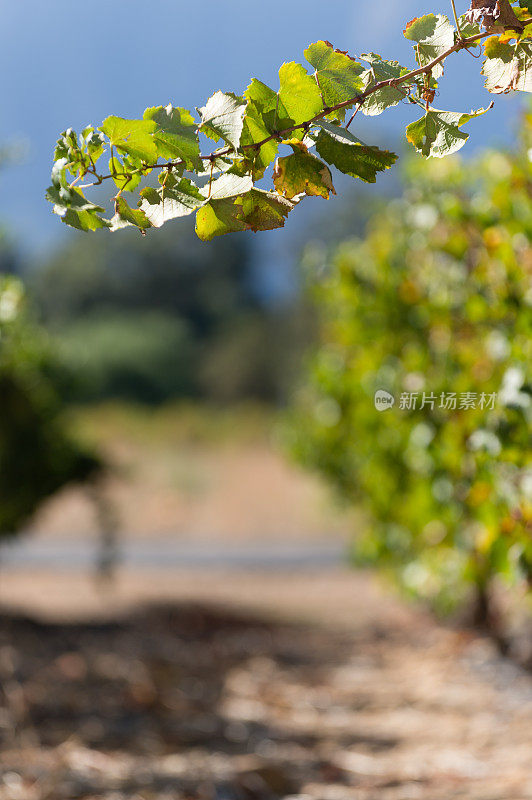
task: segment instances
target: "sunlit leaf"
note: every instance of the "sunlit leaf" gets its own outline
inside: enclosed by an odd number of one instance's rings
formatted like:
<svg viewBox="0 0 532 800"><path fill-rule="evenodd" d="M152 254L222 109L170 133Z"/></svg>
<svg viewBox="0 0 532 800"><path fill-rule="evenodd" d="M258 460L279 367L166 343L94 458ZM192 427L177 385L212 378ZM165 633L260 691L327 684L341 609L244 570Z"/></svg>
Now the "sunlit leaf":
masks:
<svg viewBox="0 0 532 800"><path fill-rule="evenodd" d="M329 41L319 41L308 47L304 54L308 61L316 69L316 76L325 104L331 106L348 101L361 92L363 88L362 74L364 70L363 66L344 51L335 49Z"/></svg>
<svg viewBox="0 0 532 800"><path fill-rule="evenodd" d="M194 183L187 178L182 178L170 187L164 186L157 190L150 187L145 188L141 192L142 201L140 208L153 227L159 228L166 222L174 218L186 216L192 213L205 202L205 198Z"/></svg>
<svg viewBox="0 0 532 800"><path fill-rule="evenodd" d="M110 115L102 124L99 129L108 137L112 145L120 151L149 163L156 161L158 156L157 147L152 134L156 129L156 123L151 120L136 120L126 119Z"/></svg>
<svg viewBox="0 0 532 800"><path fill-rule="evenodd" d="M199 238L205 241L211 240L214 237L232 232L244 231L249 227L244 218L244 212L242 206L235 204L233 197L219 200L211 200L204 205L197 211L196 218L196 232Z"/></svg>
<svg viewBox="0 0 532 800"><path fill-rule="evenodd" d="M244 125L241 140L241 145L248 145L260 143L269 137L275 129L277 124L282 125L292 123L284 119L278 120L279 110L279 99L277 93L257 79L254 79L244 94L248 101L244 121ZM275 158L278 148L278 143L274 140L270 140L259 148L249 148L246 152L246 156L257 172L261 178L264 170ZM286 112L281 108L281 115L286 117Z"/></svg>
<svg viewBox="0 0 532 800"><path fill-rule="evenodd" d="M282 65L279 71L280 86L279 99L294 124L300 124L310 119L321 111L324 105L319 87L315 79L308 74L301 64L290 62Z"/></svg>
<svg viewBox="0 0 532 800"><path fill-rule="evenodd" d="M364 91L383 81L399 78L409 72L396 61L385 61L379 55L372 53L362 54L362 58L370 64L370 68L365 71L362 76ZM370 94L364 101L361 108L363 114L370 116L379 115L388 108L397 105L406 95L405 90L399 87L385 86Z"/></svg>
<svg viewBox="0 0 532 800"><path fill-rule="evenodd" d="M243 119L246 108L246 101L232 93L224 93L219 91L210 97L205 106L199 109L201 117L201 131L215 141L222 139L234 149L238 148L243 128Z"/></svg>
<svg viewBox="0 0 532 800"><path fill-rule="evenodd" d="M114 157L109 160L109 168L116 186L122 191L134 191L140 183L141 179L141 173L132 174L128 174L127 170L123 163L118 158Z"/></svg>
<svg viewBox="0 0 532 800"><path fill-rule="evenodd" d="M274 184L278 193L290 199L302 194L321 196L328 200L330 192L336 194L332 181L331 172L325 163L312 154L307 152L305 148L301 150L296 147L294 154L279 158L276 164L273 177Z"/></svg>
<svg viewBox="0 0 532 800"><path fill-rule="evenodd" d="M198 124L188 110L178 107L174 107L170 104L164 107L159 106L146 109L144 113L144 120L152 120L156 122L157 128L153 137L157 145L158 152L161 157L171 159L183 159L188 169L201 169L202 165L200 158L199 142L196 130Z"/></svg>
<svg viewBox="0 0 532 800"><path fill-rule="evenodd" d="M517 44L512 44L500 41L499 36L489 37L485 43L485 52L486 58L483 65L481 74L486 77L485 86L489 92L499 94L517 90L521 91L532 92L532 41L527 41Z"/></svg>
<svg viewBox="0 0 532 800"><path fill-rule="evenodd" d="M454 39L455 29L445 15L440 14L436 15L431 13L419 18L414 19L408 23L404 31L405 38L418 43L415 47L416 58L421 66L426 66L444 53L454 45ZM440 63L433 68L433 74L436 79L443 75L443 65Z"/></svg>
<svg viewBox="0 0 532 800"><path fill-rule="evenodd" d="M229 173L225 173L211 183L206 185L201 191L204 198L208 198L214 200L231 198L249 191L253 188L253 179L249 176L241 176Z"/></svg>
<svg viewBox="0 0 532 800"><path fill-rule="evenodd" d="M485 113L490 108L482 108L470 113L449 112L432 109L419 120L409 125L406 130L407 138L420 153L427 157L435 157L440 158L456 152L461 149L470 136L459 128L472 119Z"/></svg>

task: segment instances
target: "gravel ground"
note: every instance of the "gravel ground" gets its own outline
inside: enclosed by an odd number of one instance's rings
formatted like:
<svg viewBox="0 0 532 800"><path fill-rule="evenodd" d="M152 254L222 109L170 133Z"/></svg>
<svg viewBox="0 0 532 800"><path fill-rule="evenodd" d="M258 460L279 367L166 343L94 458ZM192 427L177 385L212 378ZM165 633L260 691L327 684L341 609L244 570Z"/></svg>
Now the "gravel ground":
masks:
<svg viewBox="0 0 532 800"><path fill-rule="evenodd" d="M532 797L532 679L497 656L489 642L477 636L439 626L431 618L385 594L370 577L345 570L276 573L168 570L163 572L122 572L115 586L102 593L84 574L11 571L1 577L0 664L0 800L272 800L279 798L314 800L524 800Z"/></svg>

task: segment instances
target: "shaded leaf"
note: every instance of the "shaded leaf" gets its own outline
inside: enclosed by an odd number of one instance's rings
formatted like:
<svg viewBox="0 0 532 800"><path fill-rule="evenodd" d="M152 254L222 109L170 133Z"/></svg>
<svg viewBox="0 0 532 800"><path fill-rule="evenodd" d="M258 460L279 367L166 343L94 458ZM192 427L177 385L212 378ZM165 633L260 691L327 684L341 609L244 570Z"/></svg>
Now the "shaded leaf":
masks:
<svg viewBox="0 0 532 800"><path fill-rule="evenodd" d="M244 215L244 220L248 228L254 232L264 230L272 230L284 226L286 218L295 204L284 198L274 193L257 189L253 189L241 198L238 198L236 202L241 203Z"/></svg>
<svg viewBox="0 0 532 800"><path fill-rule="evenodd" d="M482 24L489 32L499 32L504 33L505 30L512 29L517 31L521 31L523 26L515 13L508 0L471 0L471 6L465 15L468 21L473 24Z"/></svg>
<svg viewBox="0 0 532 800"><path fill-rule="evenodd" d="M143 232L151 226L151 223L146 216L143 210L139 209L132 209L127 203L123 197L117 197L115 204L115 214L110 221L110 230L113 232L122 228L132 226L136 227Z"/></svg>
<svg viewBox="0 0 532 800"><path fill-rule="evenodd" d="M111 223L99 216L98 212L104 212L103 208L87 200L79 189L71 188L67 189L53 184L47 191L46 198L54 204L53 212L62 218L65 224L83 231L93 231L100 228L108 228Z"/></svg>
<svg viewBox="0 0 532 800"><path fill-rule="evenodd" d="M348 131L325 121L317 123L321 129L316 142L317 151L327 163L332 164L344 173L371 183L375 182L377 173L386 169L395 163L397 156L393 153L382 150L378 147L365 145Z"/></svg>

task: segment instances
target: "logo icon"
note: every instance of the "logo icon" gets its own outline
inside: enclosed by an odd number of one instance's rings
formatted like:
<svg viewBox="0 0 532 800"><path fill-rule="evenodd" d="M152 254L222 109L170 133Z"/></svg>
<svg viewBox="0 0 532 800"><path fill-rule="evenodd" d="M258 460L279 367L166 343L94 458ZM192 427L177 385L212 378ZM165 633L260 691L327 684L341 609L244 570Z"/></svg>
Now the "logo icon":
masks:
<svg viewBox="0 0 532 800"><path fill-rule="evenodd" d="M385 411L392 408L395 403L395 399L393 395L386 391L381 389L375 392L374 399L375 408L379 411Z"/></svg>

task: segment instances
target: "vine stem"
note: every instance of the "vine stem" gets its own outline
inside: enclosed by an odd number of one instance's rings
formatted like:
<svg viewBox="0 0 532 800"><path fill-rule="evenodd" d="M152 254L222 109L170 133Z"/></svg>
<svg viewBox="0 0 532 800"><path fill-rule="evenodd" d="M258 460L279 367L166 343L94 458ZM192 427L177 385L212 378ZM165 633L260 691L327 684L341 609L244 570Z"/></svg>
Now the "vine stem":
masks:
<svg viewBox="0 0 532 800"><path fill-rule="evenodd" d="M308 128L333 112L345 109L356 104L359 108L369 96L384 88L391 87L398 87L413 80L420 75L427 75L431 73L434 67L441 63L452 54L466 48L492 35L487 31L468 37L463 37L457 24L459 35L458 41L444 52L424 66L414 69L402 76L377 82L363 92L333 106L327 106L314 116L308 120L275 132L256 143L252 143L241 146L240 150L254 149L258 151L262 146L273 140L280 140L296 130ZM144 173L149 170L178 167L184 165L183 159L159 164L145 165L127 174ZM235 152L234 148L229 146L215 153L198 156L203 160L211 160L229 155ZM88 171L98 179L96 183L86 184L78 188L88 188L95 185L99 185L102 181L115 177L120 177L120 174L100 176L90 170ZM522 21L524 28L532 23L532 18ZM455 2L452 0L453 10L456 16Z"/></svg>
<svg viewBox="0 0 532 800"><path fill-rule="evenodd" d="M455 0L450 0L452 7L455 24L457 29L460 40L463 40L464 36L463 38L455 3Z"/></svg>

